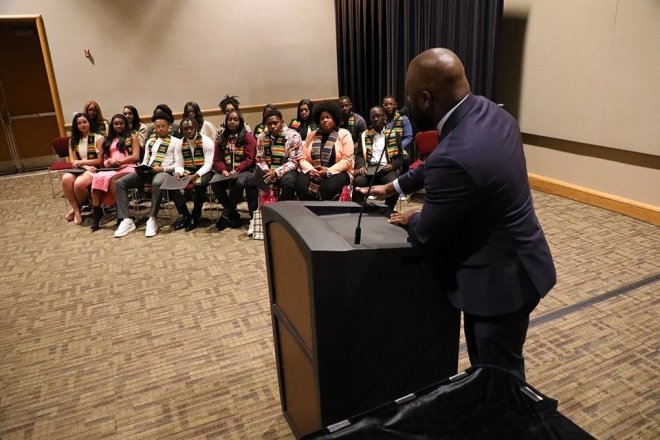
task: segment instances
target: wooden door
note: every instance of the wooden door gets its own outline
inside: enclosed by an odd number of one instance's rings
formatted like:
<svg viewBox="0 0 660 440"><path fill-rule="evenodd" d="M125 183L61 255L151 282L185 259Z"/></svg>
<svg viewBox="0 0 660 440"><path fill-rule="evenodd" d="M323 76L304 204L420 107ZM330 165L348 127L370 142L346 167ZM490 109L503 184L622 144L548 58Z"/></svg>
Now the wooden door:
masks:
<svg viewBox="0 0 660 440"><path fill-rule="evenodd" d="M55 158L50 143L53 138L64 135L64 127L59 99L43 22L41 16L0 17L0 107L2 123L0 146L0 172L14 172L32 169L44 168L51 164Z"/></svg>

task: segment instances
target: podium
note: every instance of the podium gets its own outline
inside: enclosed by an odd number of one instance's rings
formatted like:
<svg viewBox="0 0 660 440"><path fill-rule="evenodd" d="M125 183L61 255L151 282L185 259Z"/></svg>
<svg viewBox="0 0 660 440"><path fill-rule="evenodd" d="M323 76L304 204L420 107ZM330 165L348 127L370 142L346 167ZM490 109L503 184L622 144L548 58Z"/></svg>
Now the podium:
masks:
<svg viewBox="0 0 660 440"><path fill-rule="evenodd" d="M407 230L387 223L388 207L369 206L362 219L361 245L354 245L354 233L361 205L350 202L300 202L286 201L263 207L263 220L272 322L282 411L295 435L299 437L445 379L457 372L460 316L422 267L418 256L407 241Z"/></svg>

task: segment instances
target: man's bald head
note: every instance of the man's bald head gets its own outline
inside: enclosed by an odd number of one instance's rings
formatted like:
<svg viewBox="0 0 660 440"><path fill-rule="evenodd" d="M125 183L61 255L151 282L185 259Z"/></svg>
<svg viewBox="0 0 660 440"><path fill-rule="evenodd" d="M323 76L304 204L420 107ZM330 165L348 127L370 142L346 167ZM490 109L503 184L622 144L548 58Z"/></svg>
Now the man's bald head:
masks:
<svg viewBox="0 0 660 440"><path fill-rule="evenodd" d="M464 68L462 63L455 53L447 49L441 48L434 48L421 53L410 62L406 77L406 93L411 117L420 130L426 130L433 129L446 113L469 93L470 87L466 77Z"/></svg>

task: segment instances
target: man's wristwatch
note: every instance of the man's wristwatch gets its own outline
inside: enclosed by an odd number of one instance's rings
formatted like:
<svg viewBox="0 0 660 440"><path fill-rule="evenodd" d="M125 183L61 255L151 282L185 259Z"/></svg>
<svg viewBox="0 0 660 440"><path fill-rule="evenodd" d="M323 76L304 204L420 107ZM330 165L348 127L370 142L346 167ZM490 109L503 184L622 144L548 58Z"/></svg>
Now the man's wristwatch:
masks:
<svg viewBox="0 0 660 440"><path fill-rule="evenodd" d="M332 177L333 175L334 174L330 171L327 171L326 176L328 178Z"/></svg>

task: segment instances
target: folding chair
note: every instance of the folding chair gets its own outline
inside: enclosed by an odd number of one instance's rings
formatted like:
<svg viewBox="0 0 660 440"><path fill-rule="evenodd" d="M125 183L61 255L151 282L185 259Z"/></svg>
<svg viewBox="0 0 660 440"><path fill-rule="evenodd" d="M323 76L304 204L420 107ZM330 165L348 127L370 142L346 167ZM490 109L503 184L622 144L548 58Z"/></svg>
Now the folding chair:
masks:
<svg viewBox="0 0 660 440"><path fill-rule="evenodd" d="M55 187L53 180L60 182L61 178L62 170L70 169L72 168L72 164L68 162L69 152L69 137L58 137L51 140L51 145L56 155L58 156L58 160L48 167L49 178L52 192L52 197L54 198L62 194L61 184L58 184L59 190L55 191ZM56 178L52 178L54 174Z"/></svg>

